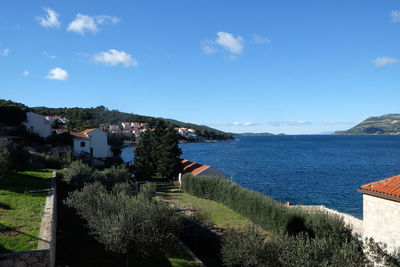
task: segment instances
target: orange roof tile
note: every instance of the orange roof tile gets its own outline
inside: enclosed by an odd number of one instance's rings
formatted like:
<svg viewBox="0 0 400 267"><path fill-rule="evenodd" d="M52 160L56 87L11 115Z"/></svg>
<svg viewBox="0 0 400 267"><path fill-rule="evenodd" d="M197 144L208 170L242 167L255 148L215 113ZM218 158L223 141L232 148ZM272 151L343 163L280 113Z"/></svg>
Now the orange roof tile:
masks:
<svg viewBox="0 0 400 267"><path fill-rule="evenodd" d="M91 128L93 129L88 129L80 132L80 133L85 134L89 133L97 129L98 128Z"/></svg>
<svg viewBox="0 0 400 267"><path fill-rule="evenodd" d="M369 191L391 196L400 197L400 175L398 175L386 179L374 182L364 185L361 186L361 190L364 191Z"/></svg>
<svg viewBox="0 0 400 267"><path fill-rule="evenodd" d="M83 139L89 139L91 138L87 135L83 133L79 133L71 132L70 133L74 138Z"/></svg>
<svg viewBox="0 0 400 267"><path fill-rule="evenodd" d="M204 165L188 161L189 160L183 159L182 158L181 162L183 166L183 169L184 173L190 173L194 175L196 175L202 172L208 168L210 167L208 165Z"/></svg>

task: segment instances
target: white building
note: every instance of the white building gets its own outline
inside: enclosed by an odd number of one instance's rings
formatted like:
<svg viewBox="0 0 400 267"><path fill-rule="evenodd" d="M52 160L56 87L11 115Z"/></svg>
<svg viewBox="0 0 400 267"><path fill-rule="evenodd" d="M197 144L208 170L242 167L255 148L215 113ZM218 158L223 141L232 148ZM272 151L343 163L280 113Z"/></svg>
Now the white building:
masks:
<svg viewBox="0 0 400 267"><path fill-rule="evenodd" d="M51 133L51 123L45 117L45 116L32 112L28 112L26 113L27 119L23 124L27 129L28 132L34 133L44 138L47 138Z"/></svg>
<svg viewBox="0 0 400 267"><path fill-rule="evenodd" d="M111 157L112 153L109 146L107 142L107 132L97 129L89 129L78 133L71 133L73 136L73 149L74 153L79 154L83 152L87 153L92 157L98 158L102 158Z"/></svg>
<svg viewBox="0 0 400 267"><path fill-rule="evenodd" d="M358 191L363 193L363 211L364 237L372 237L376 241L386 243L389 250L393 250L395 248L400 246L400 175L361 186Z"/></svg>
<svg viewBox="0 0 400 267"><path fill-rule="evenodd" d="M119 131L120 129L119 125L117 124L112 124L110 125L109 126L109 130L113 132L115 131Z"/></svg>
<svg viewBox="0 0 400 267"><path fill-rule="evenodd" d="M64 117L56 116L46 116L45 118L49 121L51 122L49 123L55 122L56 122L56 121L60 123L65 124L70 121Z"/></svg>
<svg viewBox="0 0 400 267"><path fill-rule="evenodd" d="M131 130L132 129L131 124L131 122L122 122L121 124L123 129L126 130Z"/></svg>

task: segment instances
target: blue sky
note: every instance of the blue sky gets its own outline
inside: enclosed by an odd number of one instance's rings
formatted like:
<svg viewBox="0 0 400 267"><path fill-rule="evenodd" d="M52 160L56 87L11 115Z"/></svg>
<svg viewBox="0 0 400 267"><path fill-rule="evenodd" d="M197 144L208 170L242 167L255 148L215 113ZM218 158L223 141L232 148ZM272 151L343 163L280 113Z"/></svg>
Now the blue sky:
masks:
<svg viewBox="0 0 400 267"><path fill-rule="evenodd" d="M295 134L307 134L346 129L370 116L399 112L400 86L400 1L390 1L188 1L14 1L4 0L0 12L0 98L21 102L29 106L70 107L92 107L103 105L111 109L208 125L225 131L242 132L265 132Z"/></svg>

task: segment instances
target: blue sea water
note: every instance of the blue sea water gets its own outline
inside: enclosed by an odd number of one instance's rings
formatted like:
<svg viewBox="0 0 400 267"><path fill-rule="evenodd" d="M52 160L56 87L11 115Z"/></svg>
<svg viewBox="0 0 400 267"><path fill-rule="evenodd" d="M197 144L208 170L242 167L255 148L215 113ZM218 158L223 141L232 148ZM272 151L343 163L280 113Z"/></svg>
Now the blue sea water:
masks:
<svg viewBox="0 0 400 267"><path fill-rule="evenodd" d="M212 166L224 172L235 182L246 188L258 191L280 201L289 201L294 204L317 205L323 205L362 218L362 194L356 191L361 185L395 175L400 173L400 136L370 136L301 135L297 136L247 136L237 137L238 141L233 141L209 143L194 143L182 144L183 157L191 161ZM125 149L122 156L125 161L132 158L132 149Z"/></svg>

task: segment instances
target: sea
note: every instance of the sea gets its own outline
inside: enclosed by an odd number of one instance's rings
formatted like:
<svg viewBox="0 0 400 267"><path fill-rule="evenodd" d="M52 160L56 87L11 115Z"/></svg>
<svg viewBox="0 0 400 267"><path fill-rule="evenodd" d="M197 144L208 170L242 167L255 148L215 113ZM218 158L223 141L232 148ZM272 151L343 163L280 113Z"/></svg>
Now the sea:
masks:
<svg viewBox="0 0 400 267"><path fill-rule="evenodd" d="M362 194L356 190L364 184L400 174L400 136L372 135L367 136L333 135L289 135L285 136L237 136L235 141L212 142L202 143L188 143L180 145L183 153L182 157L191 161L211 166L227 174L227 178L246 188L263 193L279 201L305 205L322 205L354 216L362 219ZM133 162L133 147L123 149L121 156L125 162Z"/></svg>

